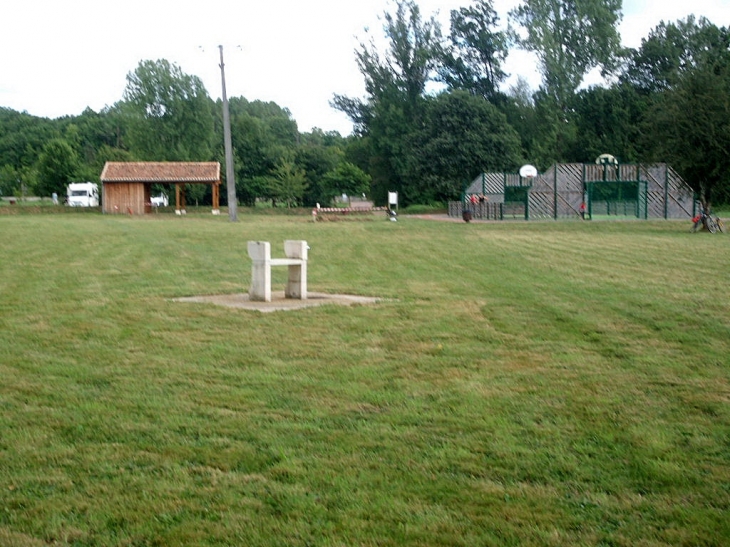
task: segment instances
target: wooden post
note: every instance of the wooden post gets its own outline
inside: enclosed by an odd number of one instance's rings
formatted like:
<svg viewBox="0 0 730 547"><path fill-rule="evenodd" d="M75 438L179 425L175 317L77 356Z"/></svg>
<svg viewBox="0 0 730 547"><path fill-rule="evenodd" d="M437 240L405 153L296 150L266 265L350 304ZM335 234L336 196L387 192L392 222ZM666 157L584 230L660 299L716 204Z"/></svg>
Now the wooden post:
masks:
<svg viewBox="0 0 730 547"><path fill-rule="evenodd" d="M212 185L212 202L213 208L212 212L215 216L220 214L219 203L219 194L220 182L217 182Z"/></svg>
<svg viewBox="0 0 730 547"><path fill-rule="evenodd" d="M175 183L176 199L176 204L175 211L177 215L186 214L185 192L184 188L184 184L180 183Z"/></svg>
<svg viewBox="0 0 730 547"><path fill-rule="evenodd" d="M185 185L181 183L180 187L181 199L181 213L184 214L186 213L186 202L185 189Z"/></svg>

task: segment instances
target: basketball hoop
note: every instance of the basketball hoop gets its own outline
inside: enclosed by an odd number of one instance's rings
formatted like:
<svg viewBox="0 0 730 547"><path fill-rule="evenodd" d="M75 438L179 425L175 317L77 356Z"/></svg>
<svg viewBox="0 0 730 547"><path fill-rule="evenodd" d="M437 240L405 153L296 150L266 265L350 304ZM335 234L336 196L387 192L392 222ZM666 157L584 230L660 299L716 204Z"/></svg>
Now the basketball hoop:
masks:
<svg viewBox="0 0 730 547"><path fill-rule="evenodd" d="M528 164L521 166L519 172L520 178L525 178L530 179L535 178L538 174L537 168L535 166Z"/></svg>

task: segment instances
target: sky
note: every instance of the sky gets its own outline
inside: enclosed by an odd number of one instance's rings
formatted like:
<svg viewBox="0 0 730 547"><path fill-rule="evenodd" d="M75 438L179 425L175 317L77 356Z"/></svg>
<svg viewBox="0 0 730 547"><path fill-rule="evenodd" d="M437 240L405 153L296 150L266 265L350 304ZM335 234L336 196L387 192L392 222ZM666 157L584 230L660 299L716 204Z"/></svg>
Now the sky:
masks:
<svg viewBox="0 0 730 547"><path fill-rule="evenodd" d="M347 135L353 130L349 119L329 106L334 94L356 97L364 96L363 78L357 68L354 50L371 35L382 40L383 12L395 12L392 0L163 0L0 0L3 23L0 33L0 106L48 118L79 114L88 107L96 111L122 100L128 73L133 72L141 60L165 59L178 65L183 72L200 77L213 100L221 97L220 45L223 45L227 96L273 102L290 110L301 132L309 132L314 127ZM730 0L623 0L623 18L619 28L624 46L635 47L662 21L671 22L689 15L704 16L717 26L730 26ZM522 75L534 89L541 83L534 56L517 50L509 55L505 69L511 76L506 86ZM424 17L436 15L446 35L450 10L470 5L472 0L416 0ZM504 25L507 21L507 14L520 0L494 0L493 5Z"/></svg>

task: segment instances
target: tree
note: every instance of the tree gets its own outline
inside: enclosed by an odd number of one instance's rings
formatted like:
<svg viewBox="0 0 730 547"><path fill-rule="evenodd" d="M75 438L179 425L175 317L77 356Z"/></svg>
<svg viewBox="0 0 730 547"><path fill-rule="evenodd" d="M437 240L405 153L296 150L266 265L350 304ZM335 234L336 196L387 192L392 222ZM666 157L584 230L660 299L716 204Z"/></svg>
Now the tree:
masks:
<svg viewBox="0 0 730 547"><path fill-rule="evenodd" d="M344 154L338 145L328 146L311 142L299 147L296 151L295 158L296 164L306 172L307 188L304 197L304 204L311 206L320 203L328 204L333 196L331 189L325 180L325 175L333 171L343 160Z"/></svg>
<svg viewBox="0 0 730 547"><path fill-rule="evenodd" d="M229 98L229 105L234 156L234 167L236 172L238 200L252 206L257 198L267 196L269 183L266 177L286 158L292 155L296 146L298 135L296 123L291 117L291 113L273 102L249 101L242 97ZM218 154L223 157L222 147Z"/></svg>
<svg viewBox="0 0 730 547"><path fill-rule="evenodd" d="M432 18L424 20L417 5L411 0L396 0L396 14L385 13L383 30L389 46L382 56L371 39L370 45L361 44L356 53L357 64L365 80L366 98L354 99L335 95L332 105L347 114L355 124L357 132L362 136L367 136L371 153L369 173L373 178L373 197L377 200L384 201L389 190L397 190L417 184L408 168L408 157L412 155L411 144L412 133L423 123L425 85L434 78L441 49L441 34L439 24Z"/></svg>
<svg viewBox="0 0 730 547"><path fill-rule="evenodd" d="M665 92L651 110L648 123L654 131L655 155L666 158L692 187L709 210L713 201L720 201L730 197L727 184L727 173L730 160L730 65L709 67L698 67L684 73L673 88Z"/></svg>
<svg viewBox="0 0 730 547"><path fill-rule="evenodd" d="M52 121L45 118L36 117L24 112L22 113L6 108L0 107L0 165L8 165L17 170L34 165L44 145L53 138L60 137L60 133Z"/></svg>
<svg viewBox="0 0 730 547"><path fill-rule="evenodd" d="M396 0L396 14L384 13L386 35L390 41L390 47L384 65L377 66L378 55L374 49L361 51L363 63L374 62L375 73L380 75L386 84L392 84L406 97L408 104L413 105L423 93L427 83L432 77L437 62L441 36L440 27L433 18L423 21L419 7L411 0Z"/></svg>
<svg viewBox="0 0 730 547"><path fill-rule="evenodd" d="M365 79L366 99L362 100L335 95L332 102L333 106L347 114L356 126L356 130L368 132L373 116L377 114L374 109L379 102L392 101L412 110L424 92L427 82L433 78L441 48L440 42L441 36L440 25L432 18L423 22L419 7L411 0L396 0L396 14L385 13L383 30L389 42L389 47L384 56L380 54L373 40L368 45L361 43L359 49L355 53L358 67Z"/></svg>
<svg viewBox="0 0 730 547"><path fill-rule="evenodd" d="M684 72L703 66L730 64L730 31L726 28L719 28L702 17L697 21L692 14L685 19L672 23L661 22L643 41L639 49L630 51L628 64L621 79L647 94L671 89L679 80Z"/></svg>
<svg viewBox="0 0 730 547"><path fill-rule="evenodd" d="M99 165L97 154L102 147L120 148L122 144L121 126L118 109L107 107L98 113L89 108L85 109L79 116L69 116L58 119L59 128L62 132L64 137L74 148L77 153L82 164L95 170ZM99 169L97 175L102 171Z"/></svg>
<svg viewBox="0 0 730 547"><path fill-rule="evenodd" d="M368 192L370 189L371 177L356 166L349 162L343 161L334 169L325 174L322 181L323 191L327 199L323 203L329 203L338 195L344 193L350 195L357 195Z"/></svg>
<svg viewBox="0 0 730 547"><path fill-rule="evenodd" d="M10 165L0 166L0 196L7 195L13 196L19 189L20 173Z"/></svg>
<svg viewBox="0 0 730 547"><path fill-rule="evenodd" d="M44 146L37 163L38 181L37 193L42 196L49 196L54 192L61 195L65 194L67 184L75 180L79 163L77 154L66 140L59 138L51 140Z"/></svg>
<svg viewBox="0 0 730 547"><path fill-rule="evenodd" d="M523 28L523 34L515 36L520 47L537 54L543 79L543 87L547 95L553 99L560 110L565 112L570 98L578 88L586 75L592 68L600 67L605 73L615 66L620 46L620 38L616 29L621 17L622 0L522 0L521 4L510 12L511 19Z"/></svg>
<svg viewBox="0 0 730 547"><path fill-rule="evenodd" d="M140 61L136 70L127 75L127 86L124 93L128 127L128 144L134 154L143 160L204 161L211 158L214 121L212 110L213 105L202 82L198 77L185 74L179 67L165 60L151 61Z"/></svg>
<svg viewBox="0 0 730 547"><path fill-rule="evenodd" d="M492 104L481 97L474 96L464 91L456 91L442 94L429 100L426 121L415 136L414 154L409 158L411 171L415 174L413 180L420 182L416 188L407 188L411 201L423 203L453 199L458 197L466 182L484 171L516 171L522 160L522 150L519 136L508 123L506 117ZM412 192L421 192L419 197L412 196Z"/></svg>
<svg viewBox="0 0 730 547"><path fill-rule="evenodd" d="M498 91L499 84L503 81L507 74L501 69L508 53L506 32L495 30L499 19L495 11L491 0L478 0L474 6L451 11L449 44L443 51L442 66L439 70L440 76L449 89L462 89L489 99L494 98Z"/></svg>
<svg viewBox="0 0 730 547"><path fill-rule="evenodd" d="M274 201L286 202L288 207L301 202L306 188L306 175L304 171L296 166L292 161L286 160L282 160L274 170L269 180L269 195Z"/></svg>
<svg viewBox="0 0 730 547"><path fill-rule="evenodd" d="M640 136L643 117L648 107L646 101L631 85L619 84L606 88L596 86L579 91L571 101L571 109L574 113L575 137L566 151L565 161L574 162L589 162L603 153L610 153L621 159L623 163L639 161L643 155Z"/></svg>

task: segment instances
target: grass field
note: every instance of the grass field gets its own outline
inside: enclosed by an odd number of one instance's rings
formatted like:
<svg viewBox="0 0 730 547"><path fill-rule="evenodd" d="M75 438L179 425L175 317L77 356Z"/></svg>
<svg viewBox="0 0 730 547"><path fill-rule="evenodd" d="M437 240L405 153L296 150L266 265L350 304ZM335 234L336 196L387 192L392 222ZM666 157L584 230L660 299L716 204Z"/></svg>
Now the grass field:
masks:
<svg viewBox="0 0 730 547"><path fill-rule="evenodd" d="M66 214L0 216L0 546L276 546L729 545L730 537L730 235L690 234L688 222L517 222L470 224L419 220L312 223L307 217L242 215L238 224L208 215L129 217ZM246 292L251 274L246 241L271 240L275 256L282 255L283 239L305 239L310 243L309 288L314 291L384 297L379 304L349 307L330 306L270 314L170 301L179 296ZM284 272L274 271L274 283L283 283Z"/></svg>

